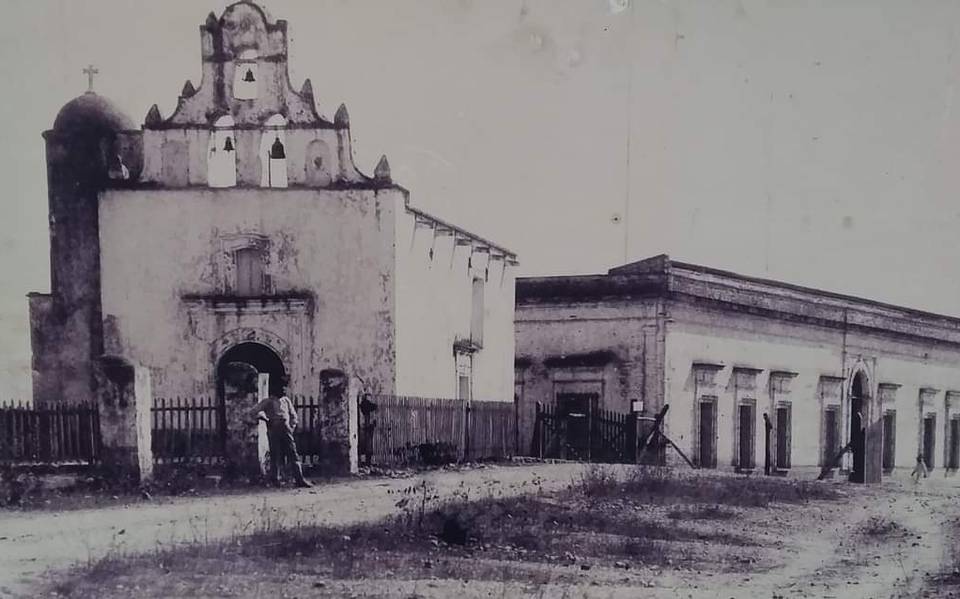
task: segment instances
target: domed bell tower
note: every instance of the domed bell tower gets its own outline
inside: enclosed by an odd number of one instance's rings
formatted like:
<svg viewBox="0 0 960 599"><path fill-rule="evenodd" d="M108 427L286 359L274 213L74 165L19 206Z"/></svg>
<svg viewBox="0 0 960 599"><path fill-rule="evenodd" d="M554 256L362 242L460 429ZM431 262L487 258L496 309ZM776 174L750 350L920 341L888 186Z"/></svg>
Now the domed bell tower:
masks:
<svg viewBox="0 0 960 599"><path fill-rule="evenodd" d="M99 196L107 187L131 185L138 176L142 160L142 137L132 121L108 100L92 91L92 77L95 69L86 69L91 79L90 90L67 103L58 113L52 129L45 132L48 187L50 247L51 294L30 294L31 338L33 349L33 375L34 399L38 402L75 402L91 400L95 391L92 363L103 354L103 343L100 287Z"/></svg>

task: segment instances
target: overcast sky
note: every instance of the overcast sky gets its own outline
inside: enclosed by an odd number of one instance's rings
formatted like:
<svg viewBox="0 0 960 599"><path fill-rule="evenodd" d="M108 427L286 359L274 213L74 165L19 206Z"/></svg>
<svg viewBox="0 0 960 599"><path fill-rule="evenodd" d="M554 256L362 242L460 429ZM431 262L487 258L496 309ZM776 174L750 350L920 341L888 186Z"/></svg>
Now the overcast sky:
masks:
<svg viewBox="0 0 960 599"><path fill-rule="evenodd" d="M263 3L274 17L289 20L291 81L311 78L321 114L331 119L341 101L349 106L357 165L370 175L381 153L388 154L396 181L411 190L413 204L519 252L522 274L588 273L659 253L710 266L960 316L960 114L955 108L959 2L676 0L472 0L273 0ZM0 398L29 397L29 340L25 293L49 290L46 182L42 131L50 127L60 106L87 88L82 66L92 62L101 70L95 85L140 124L153 102L169 117L185 79L200 84L199 27L211 9L220 14L227 1L3 0L0 27L0 79L6 92L0 106L0 176L5 183L0 214Z"/></svg>

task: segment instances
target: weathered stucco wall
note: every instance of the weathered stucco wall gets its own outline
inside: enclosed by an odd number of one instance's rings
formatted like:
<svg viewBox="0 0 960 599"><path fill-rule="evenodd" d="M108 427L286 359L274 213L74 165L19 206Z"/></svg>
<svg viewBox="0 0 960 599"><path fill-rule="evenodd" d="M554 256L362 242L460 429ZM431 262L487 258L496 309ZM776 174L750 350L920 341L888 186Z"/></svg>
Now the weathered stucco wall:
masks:
<svg viewBox="0 0 960 599"><path fill-rule="evenodd" d="M393 393L395 376L394 243L394 212L402 203L402 194L395 190L350 190L185 189L181 190L110 190L102 196L100 211L105 342L111 353L126 356L152 368L155 396L214 394L216 360L230 347L248 339L269 346L281 356L291 377L292 392L318 394L320 371L333 368L361 378L373 392ZM234 281L232 252L241 246L264 249L267 290L263 297L237 298L230 292Z"/></svg>
<svg viewBox="0 0 960 599"><path fill-rule="evenodd" d="M400 395L457 398L458 378L454 347L455 341L471 339L474 279L483 280L483 322L482 347L460 360L472 363L472 398L478 400L513 401L514 304L515 268L502 253L493 259L490 251L476 251L477 242L458 244L454 233L438 234L435 227L417 226L415 215L405 210L397 212L397 288L396 303L397 325L397 391Z"/></svg>
<svg viewBox="0 0 960 599"><path fill-rule="evenodd" d="M926 411L937 413L936 466L943 467L946 425L945 410L947 391L960 389L960 350L909 340L895 336L851 330L782 321L738 312L671 302L666 339L666 401L671 405L667 425L668 434L692 459L698 452L696 396L717 397L717 466L726 469L736 464L735 448L736 430L735 407L741 399L756 400L755 445L756 466L763 467L764 429L762 417L765 412L774 418L775 403L788 402L791 408L791 466L817 466L822 464L823 405L839 405L841 410L841 446L847 442L849 434L849 406L841 404L840 398L824 393L823 377L846 378L844 397L848 397L853 374L860 364L869 377L869 396L875 399L866 418L872 423L879 422L885 410L896 409L896 467L912 468L919 449L920 427L920 388L936 388ZM755 384L752 388L737 388L736 369L755 373ZM774 390L770 380L786 372L788 381ZM696 364L714 373L698 380ZM884 392L881 400L879 385L900 385Z"/></svg>
<svg viewBox="0 0 960 599"><path fill-rule="evenodd" d="M517 393L521 401L521 442L528 445L533 436L534 415L536 401L553 408L558 392L600 393L599 407L620 412L630 412L632 400L645 400L644 413L650 415L659 410L661 346L658 342L657 300L633 302L622 301L524 305L517 306L516 326Z"/></svg>

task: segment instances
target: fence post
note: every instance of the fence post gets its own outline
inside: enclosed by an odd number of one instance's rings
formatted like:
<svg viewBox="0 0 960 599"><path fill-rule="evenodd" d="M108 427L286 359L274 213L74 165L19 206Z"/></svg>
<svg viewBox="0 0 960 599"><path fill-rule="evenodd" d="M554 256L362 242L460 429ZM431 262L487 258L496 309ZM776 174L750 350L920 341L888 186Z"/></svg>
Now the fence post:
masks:
<svg viewBox="0 0 960 599"><path fill-rule="evenodd" d="M225 416L223 427L225 438L224 454L228 476L254 476L259 478L263 472L263 461L260 454L260 422L255 422L253 410L257 403L259 395L259 374L253 366L239 362L231 362L223 371L223 395L222 406Z"/></svg>
<svg viewBox="0 0 960 599"><path fill-rule="evenodd" d="M542 405L540 401L537 401L535 405L535 411L534 434L537 441L538 455L539 459L543 459L544 455L544 439L543 430Z"/></svg>
<svg viewBox="0 0 960 599"><path fill-rule="evenodd" d="M326 369L319 372L320 410L323 427L320 448L321 453L319 463L321 470L326 474L346 474L355 472L357 448L353 432L356 418L356 402L352 399L350 378L342 371L334 369Z"/></svg>
<svg viewBox="0 0 960 599"><path fill-rule="evenodd" d="M627 415L625 421L625 461L633 464L637 463L638 433L638 412L631 411Z"/></svg>
<svg viewBox="0 0 960 599"><path fill-rule="evenodd" d="M362 392L362 383L357 377L350 377L347 383L347 408L348 412L347 417L347 425L348 443L347 468L349 473L354 474L359 473L359 455L360 451L359 442L359 417L360 399Z"/></svg>
<svg viewBox="0 0 960 599"><path fill-rule="evenodd" d="M149 369L116 356L105 356L98 361L95 370L102 454L102 461L109 475L117 477L128 477L138 481L151 479L153 472L152 433L151 420L152 394Z"/></svg>
<svg viewBox="0 0 960 599"><path fill-rule="evenodd" d="M470 451L471 437L470 433L471 415L472 409L468 398L465 403L463 424L464 422L464 444L463 461L465 462L470 460Z"/></svg>

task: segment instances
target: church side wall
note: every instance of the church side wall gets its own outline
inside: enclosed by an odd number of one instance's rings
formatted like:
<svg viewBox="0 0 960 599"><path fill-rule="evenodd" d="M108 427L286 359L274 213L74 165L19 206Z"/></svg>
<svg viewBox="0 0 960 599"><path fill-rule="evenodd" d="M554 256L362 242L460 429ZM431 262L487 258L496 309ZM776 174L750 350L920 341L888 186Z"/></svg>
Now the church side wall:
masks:
<svg viewBox="0 0 960 599"><path fill-rule="evenodd" d="M395 199L373 190L236 189L209 189L110 191L104 194L101 206L101 235L105 342L109 351L151 367L155 396L215 394L215 364L228 348L244 341L257 341L278 352L291 378L291 392L317 395L321 370L334 368L359 377L372 392L394 392L395 339L393 229ZM234 252L246 246L262 249L266 288L264 297L238 298L232 289L236 279Z"/></svg>
<svg viewBox="0 0 960 599"><path fill-rule="evenodd" d="M401 208L397 211L397 296L397 393L403 395L451 398L458 397L458 377L470 376L472 399L488 401L512 401L514 336L513 322L515 269L502 257L491 258L491 253L474 251L476 244L459 245L451 231L441 234L432 226L416 225L414 215ZM478 278L482 283L482 343L472 353L466 352L457 357L454 350L455 342L470 340L475 282Z"/></svg>
<svg viewBox="0 0 960 599"><path fill-rule="evenodd" d="M896 410L895 467L912 468L919 448L921 388L931 388L924 411L937 414L936 465L942 468L945 449L947 391L960 389L960 350L882 333L872 333L793 322L681 302L671 302L667 327L665 379L666 400L670 405L666 433L695 461L699 461L701 440L699 403L714 401L717 414L714 438L717 468L731 468L737 464L738 427L737 406L744 402L755 404L754 439L756 467L764 468L764 413L775 423L777 407L790 407L789 447L790 467L817 467L823 464L824 408L836 405L840 420L841 446L849 440L849 392L854 372L866 372L871 400L864 418L870 423L879 423L887 410ZM776 434L774 430L772 451L776 452ZM842 465L849 467L849 458Z"/></svg>

